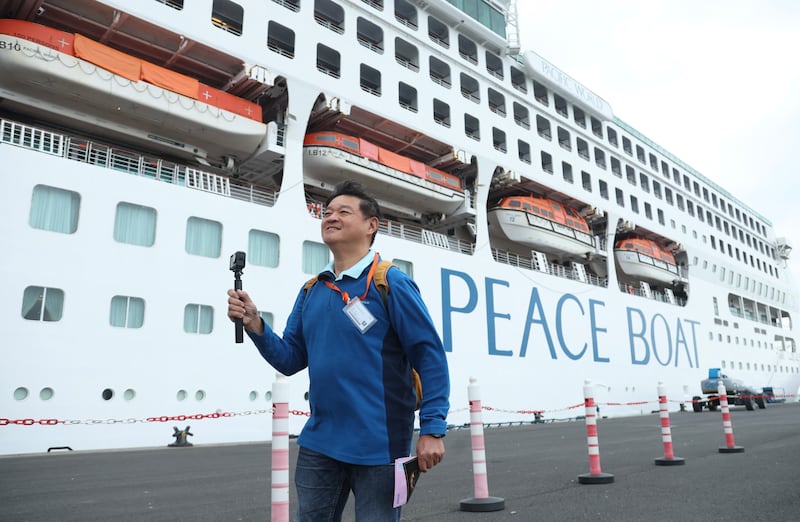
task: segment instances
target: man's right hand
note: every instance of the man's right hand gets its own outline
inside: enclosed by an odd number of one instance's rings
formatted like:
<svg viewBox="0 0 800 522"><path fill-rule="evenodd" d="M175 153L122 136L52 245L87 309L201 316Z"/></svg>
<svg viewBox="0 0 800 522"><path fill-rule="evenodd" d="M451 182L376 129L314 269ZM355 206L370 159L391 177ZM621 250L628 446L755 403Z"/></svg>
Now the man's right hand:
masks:
<svg viewBox="0 0 800 522"><path fill-rule="evenodd" d="M264 331L262 320L258 314L256 305L250 298L246 291L240 290L228 289L228 317L233 321L236 319L242 319L242 323L245 330L261 335Z"/></svg>

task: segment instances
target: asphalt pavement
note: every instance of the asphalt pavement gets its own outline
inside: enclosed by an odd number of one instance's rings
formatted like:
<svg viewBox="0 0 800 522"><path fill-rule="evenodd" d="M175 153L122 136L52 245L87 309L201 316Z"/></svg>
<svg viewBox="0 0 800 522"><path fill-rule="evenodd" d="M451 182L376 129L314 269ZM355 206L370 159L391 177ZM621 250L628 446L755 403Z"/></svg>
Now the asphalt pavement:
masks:
<svg viewBox="0 0 800 522"><path fill-rule="evenodd" d="M474 497L470 430L454 429L447 432L445 461L421 478L408 506L403 510L403 520L448 521L644 521L800 521L800 403L770 404L765 410L746 411L739 407L731 408L735 445L745 449L739 453L721 453L718 449L727 447L720 412L675 412L670 415L675 456L685 459L685 465L656 466L655 459L663 456L659 414L598 420L601 471L614 476L609 484L580 484L577 476L590 473L585 424L580 420L485 428L489 494L504 501L504 510L486 513L461 512L460 501ZM94 452L72 452L0 457L0 521L261 521L270 519L270 445L266 443L243 444ZM293 471L298 447L292 440L290 458ZM344 520L355 520L350 501ZM292 519L296 502L293 487L290 492Z"/></svg>

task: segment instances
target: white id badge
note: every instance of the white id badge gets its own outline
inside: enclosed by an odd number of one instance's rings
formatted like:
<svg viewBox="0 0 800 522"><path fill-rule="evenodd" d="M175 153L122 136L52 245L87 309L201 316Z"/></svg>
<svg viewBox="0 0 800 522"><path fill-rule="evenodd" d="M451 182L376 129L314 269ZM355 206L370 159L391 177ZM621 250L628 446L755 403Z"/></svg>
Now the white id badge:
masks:
<svg viewBox="0 0 800 522"><path fill-rule="evenodd" d="M363 335L366 331L377 322L377 319L373 316L360 299L356 297L351 300L348 304L344 306L343 310Z"/></svg>

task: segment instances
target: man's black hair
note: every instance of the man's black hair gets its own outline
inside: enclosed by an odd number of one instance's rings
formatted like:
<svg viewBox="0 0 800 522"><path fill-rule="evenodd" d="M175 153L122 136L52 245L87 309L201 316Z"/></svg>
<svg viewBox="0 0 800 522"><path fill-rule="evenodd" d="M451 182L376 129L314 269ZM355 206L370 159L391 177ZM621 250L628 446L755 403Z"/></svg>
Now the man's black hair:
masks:
<svg viewBox="0 0 800 522"><path fill-rule="evenodd" d="M375 198L365 190L362 184L351 180L346 180L337 184L331 194L325 202L326 208L333 199L339 196L352 196L359 199L359 208L362 214L367 218L375 217L380 221L382 217L379 205ZM371 240L371 246L374 241L377 231L377 229Z"/></svg>

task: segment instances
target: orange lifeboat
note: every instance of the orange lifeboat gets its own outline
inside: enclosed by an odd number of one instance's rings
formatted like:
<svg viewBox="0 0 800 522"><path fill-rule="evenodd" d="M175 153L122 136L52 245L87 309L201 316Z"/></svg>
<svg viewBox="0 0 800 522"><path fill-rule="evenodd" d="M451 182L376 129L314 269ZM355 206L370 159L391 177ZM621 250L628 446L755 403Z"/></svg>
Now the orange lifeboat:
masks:
<svg viewBox="0 0 800 522"><path fill-rule="evenodd" d="M497 229L506 239L538 251L553 254L562 257L578 257L594 251L594 241L589 227L585 219L574 209L548 198L532 196L511 196L502 199L497 205L489 210L488 215L490 226Z"/></svg>
<svg viewBox="0 0 800 522"><path fill-rule="evenodd" d="M616 262L623 273L632 278L650 282L671 284L675 281L680 279L678 268L673 254L656 242L645 238L634 237L617 241L614 248Z"/></svg>
<svg viewBox="0 0 800 522"><path fill-rule="evenodd" d="M77 34L67 33L27 21L2 19L0 23L0 43L5 51L0 54L0 90L3 106L57 123L95 133L100 131L122 141L138 143L185 157L224 163L230 158L244 160L255 152L266 134L267 128L261 121L261 108L256 104L203 84L192 78L131 56Z"/></svg>
<svg viewBox="0 0 800 522"><path fill-rule="evenodd" d="M464 212L474 215L474 210L469 209L470 202L459 177L431 167L421 162L392 152L363 139L335 132L326 131L306 134L304 141L304 175L306 183L323 188L329 188L344 179L353 179L365 185L383 205L410 217L419 218L424 215L437 214L451 215Z"/></svg>

